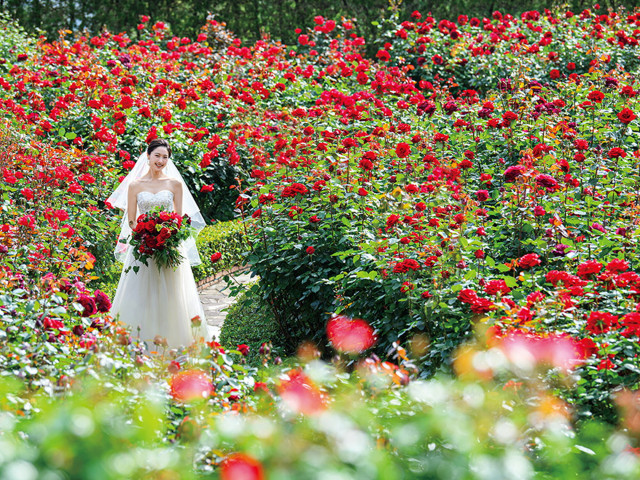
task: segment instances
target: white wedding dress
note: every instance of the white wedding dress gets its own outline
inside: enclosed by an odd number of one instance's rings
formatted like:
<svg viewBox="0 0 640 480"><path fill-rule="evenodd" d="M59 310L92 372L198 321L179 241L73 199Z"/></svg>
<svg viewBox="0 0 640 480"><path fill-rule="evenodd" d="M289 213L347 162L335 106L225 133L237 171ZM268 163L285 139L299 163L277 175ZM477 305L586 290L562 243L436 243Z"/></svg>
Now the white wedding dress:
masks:
<svg viewBox="0 0 640 480"><path fill-rule="evenodd" d="M188 259L183 260L178 267L159 269L152 258L147 266L135 260L129 248L110 312L114 318L118 315L120 321L130 326L132 336L146 342L149 349L154 350L153 341L157 335L166 338L169 347L189 346L197 337L204 337L206 341L210 341L204 310L200 301L194 277ZM151 208L159 206L168 211L173 211L173 193L167 190L163 190L157 193L141 192L137 195L138 214L147 213ZM199 327L192 325L192 318L200 316L201 323ZM133 269L126 271L129 266L139 266L137 274Z"/></svg>

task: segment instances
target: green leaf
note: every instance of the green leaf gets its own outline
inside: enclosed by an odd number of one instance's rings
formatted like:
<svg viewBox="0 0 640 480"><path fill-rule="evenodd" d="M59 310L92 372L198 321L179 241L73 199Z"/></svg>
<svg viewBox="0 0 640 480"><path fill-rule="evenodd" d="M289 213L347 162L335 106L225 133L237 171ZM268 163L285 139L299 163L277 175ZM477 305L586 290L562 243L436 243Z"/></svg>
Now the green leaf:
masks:
<svg viewBox="0 0 640 480"><path fill-rule="evenodd" d="M508 271L512 269L511 268L504 264L499 264L498 266L497 264L497 269L501 272L503 273Z"/></svg>

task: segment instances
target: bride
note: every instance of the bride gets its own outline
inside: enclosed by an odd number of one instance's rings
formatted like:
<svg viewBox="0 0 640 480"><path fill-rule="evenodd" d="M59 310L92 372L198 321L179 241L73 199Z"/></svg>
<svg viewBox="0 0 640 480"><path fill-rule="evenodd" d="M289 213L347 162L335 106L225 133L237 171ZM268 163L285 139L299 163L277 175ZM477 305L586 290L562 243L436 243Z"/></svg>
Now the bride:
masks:
<svg viewBox="0 0 640 480"><path fill-rule="evenodd" d="M155 139L150 142L145 152L141 154L135 166L107 200L111 205L124 211L119 238L115 251L116 258L124 264L110 313L114 318L119 315L119 320L132 327L132 334L144 342L166 343L171 348L189 345L201 336L208 340L205 316L190 265L196 265L201 263L193 235L179 247L184 259L177 268L159 268L151 258L148 267L134 259L131 246L121 241L129 238L139 216L158 206L165 210L188 215L197 234L205 225L203 218L184 181L171 159L171 147L165 139ZM138 266L137 271L129 266Z"/></svg>

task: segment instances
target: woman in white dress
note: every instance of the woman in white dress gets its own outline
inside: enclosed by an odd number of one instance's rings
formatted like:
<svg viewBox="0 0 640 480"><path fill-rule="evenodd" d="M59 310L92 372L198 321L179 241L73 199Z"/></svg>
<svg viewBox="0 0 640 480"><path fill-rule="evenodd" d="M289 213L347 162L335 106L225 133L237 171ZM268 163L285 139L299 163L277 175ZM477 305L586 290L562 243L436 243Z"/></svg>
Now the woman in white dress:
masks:
<svg viewBox="0 0 640 480"><path fill-rule="evenodd" d="M110 314L131 327L132 335L147 343L147 347L159 337L165 339L169 347L187 346L200 337L209 340L204 312L190 265L200 264L200 259L193 236L179 247L184 259L177 268L159 268L151 258L148 267L134 259L131 246L121 241L128 239L139 215L146 213L154 207L160 206L165 210L188 215L197 234L204 225L204 221L180 174L171 159L171 147L165 139L157 139L150 142L147 149L139 158L135 166L109 198L108 203L123 210L121 229L114 256L124 264ZM130 265L139 267L136 272Z"/></svg>

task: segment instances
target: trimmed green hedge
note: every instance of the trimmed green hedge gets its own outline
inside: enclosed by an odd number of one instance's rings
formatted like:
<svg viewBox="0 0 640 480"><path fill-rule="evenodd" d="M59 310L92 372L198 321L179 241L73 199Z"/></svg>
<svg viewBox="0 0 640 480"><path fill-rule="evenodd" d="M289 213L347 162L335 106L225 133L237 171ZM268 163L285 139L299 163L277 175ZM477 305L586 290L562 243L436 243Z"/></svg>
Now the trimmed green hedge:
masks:
<svg viewBox="0 0 640 480"><path fill-rule="evenodd" d="M243 227L239 220L230 220L232 221L217 222L212 225L205 227L200 233L197 239L197 244L203 263L193 268L194 278L198 281L233 267L244 263L243 253L245 248ZM219 251L223 255L217 262L212 263L210 259L211 255Z"/></svg>
<svg viewBox="0 0 640 480"><path fill-rule="evenodd" d="M272 342L274 356L284 354L284 346L281 340L282 336L279 331L270 307L255 294L258 289L252 288L258 283L255 281L246 285L247 289L237 296L234 303L227 308L227 314L220 333L220 344L227 349L236 349L238 344L247 344L250 348L247 360L250 365L258 366L260 362L259 349L262 343Z"/></svg>

